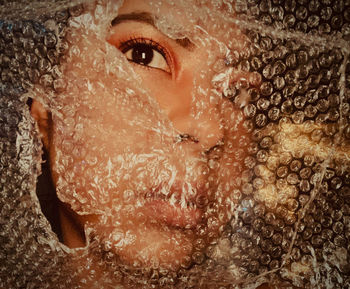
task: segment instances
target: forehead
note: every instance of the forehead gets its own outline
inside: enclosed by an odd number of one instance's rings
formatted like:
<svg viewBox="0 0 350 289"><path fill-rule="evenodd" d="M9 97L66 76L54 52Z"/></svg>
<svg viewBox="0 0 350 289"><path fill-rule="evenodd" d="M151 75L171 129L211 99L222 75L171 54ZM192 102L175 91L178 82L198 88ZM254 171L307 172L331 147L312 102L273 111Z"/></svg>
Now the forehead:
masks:
<svg viewBox="0 0 350 289"><path fill-rule="evenodd" d="M128 13L137 11L150 12L152 11L150 3L152 1L146 0L125 0L122 5L120 9L120 13Z"/></svg>
<svg viewBox="0 0 350 289"><path fill-rule="evenodd" d="M162 23L166 18L167 26L172 26L184 29L191 27L193 23L197 19L198 15L191 13L196 10L196 6L194 1L190 0L186 1L185 3L181 1L172 3L171 1L163 0L159 1L143 0L125 0L119 10L118 14L126 14L133 13L144 12L148 13L155 18L157 23L159 19Z"/></svg>

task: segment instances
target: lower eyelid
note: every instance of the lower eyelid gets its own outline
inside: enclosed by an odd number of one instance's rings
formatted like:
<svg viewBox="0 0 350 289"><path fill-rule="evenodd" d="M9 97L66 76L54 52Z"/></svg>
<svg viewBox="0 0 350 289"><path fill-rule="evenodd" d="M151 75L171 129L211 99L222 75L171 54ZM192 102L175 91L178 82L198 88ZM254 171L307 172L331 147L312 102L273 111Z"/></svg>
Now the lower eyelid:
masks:
<svg viewBox="0 0 350 289"><path fill-rule="evenodd" d="M126 59L133 65L134 65L139 68L143 69L147 69L148 71L151 70L155 70L161 72L165 72L170 75L171 75L171 71L170 66L168 71L166 70L155 67L139 64L138 63L133 61L129 59Z"/></svg>
<svg viewBox="0 0 350 289"><path fill-rule="evenodd" d="M151 71L155 73L159 73L159 75L168 75L170 78L172 75L171 70L167 71L157 68L152 67L139 64L130 60L128 60L135 68L147 71L148 72L150 72Z"/></svg>

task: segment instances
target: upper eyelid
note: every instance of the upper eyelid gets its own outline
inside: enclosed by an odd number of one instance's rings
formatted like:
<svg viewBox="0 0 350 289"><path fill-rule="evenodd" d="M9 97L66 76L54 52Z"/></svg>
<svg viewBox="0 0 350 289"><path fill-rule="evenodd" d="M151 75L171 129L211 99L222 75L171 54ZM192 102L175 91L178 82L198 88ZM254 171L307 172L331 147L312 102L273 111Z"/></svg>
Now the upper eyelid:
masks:
<svg viewBox="0 0 350 289"><path fill-rule="evenodd" d="M134 37L130 39L125 41L122 41L118 47L118 49L122 51L124 53L126 52L125 48L131 48L132 44L136 44L140 43L145 44L152 46L152 48L156 50L164 57L166 62L167 62L168 66L170 66L171 59L170 52L168 52L167 48L163 47L162 45L157 42L153 40L148 38L138 37ZM131 46L123 48L125 46L129 44Z"/></svg>
<svg viewBox="0 0 350 289"><path fill-rule="evenodd" d="M122 53L125 53L134 47L131 46L134 44L142 43L150 45L154 49L156 50L163 56L166 63L170 71L165 71L168 73L172 74L171 56L167 49L157 42L153 40L148 38L138 37L133 37L130 39L125 41L121 41L120 45L118 45L118 49L122 51ZM143 65L145 68L150 69L152 68L159 69L155 67L151 67ZM129 45L129 47L127 47L123 48L123 46Z"/></svg>
<svg viewBox="0 0 350 289"><path fill-rule="evenodd" d="M165 58L167 56L163 54L166 54L166 48L165 48L157 42L153 40L148 38L138 37L134 37L130 39L125 41L122 41L118 48L123 50L123 47L129 44L140 44L138 43L149 45L156 49L160 51Z"/></svg>

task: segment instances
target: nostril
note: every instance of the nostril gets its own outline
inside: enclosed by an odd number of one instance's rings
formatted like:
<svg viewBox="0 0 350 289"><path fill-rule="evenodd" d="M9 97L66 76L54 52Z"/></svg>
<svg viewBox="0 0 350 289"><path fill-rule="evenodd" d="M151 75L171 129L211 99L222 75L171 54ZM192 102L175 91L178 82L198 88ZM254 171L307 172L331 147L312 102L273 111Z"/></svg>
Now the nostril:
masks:
<svg viewBox="0 0 350 289"><path fill-rule="evenodd" d="M200 142L199 141L197 138L189 134L180 134L176 136L174 140L175 143L178 143L186 141L190 141L196 143Z"/></svg>
<svg viewBox="0 0 350 289"><path fill-rule="evenodd" d="M195 117L192 113L177 115L179 116L171 120L174 126L174 132L176 133L173 137L173 143L178 144L187 144L195 150L202 151L202 152L207 150L218 143L223 137L224 132L221 117L221 113L215 108L208 109L202 110L200 114ZM196 144L196 146L192 145Z"/></svg>
<svg viewBox="0 0 350 289"><path fill-rule="evenodd" d="M224 140L223 138L219 140L216 144L205 151L204 152L205 155L209 155L214 154L212 153L219 154L217 153L221 154L223 149L224 144Z"/></svg>

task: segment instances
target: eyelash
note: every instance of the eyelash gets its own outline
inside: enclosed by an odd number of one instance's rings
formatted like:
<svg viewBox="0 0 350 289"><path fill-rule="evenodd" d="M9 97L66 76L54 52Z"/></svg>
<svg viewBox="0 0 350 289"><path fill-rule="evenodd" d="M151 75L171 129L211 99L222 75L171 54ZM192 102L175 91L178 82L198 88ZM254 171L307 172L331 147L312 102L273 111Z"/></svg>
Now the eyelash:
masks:
<svg viewBox="0 0 350 289"><path fill-rule="evenodd" d="M125 53L136 45L142 44L150 46L153 49L159 52L164 58L168 66L171 67L170 62L170 58L169 54L165 48L155 41L151 39L140 37L133 37L129 39L121 42L118 48L122 53ZM144 66L146 67L144 68L151 69L151 67Z"/></svg>

